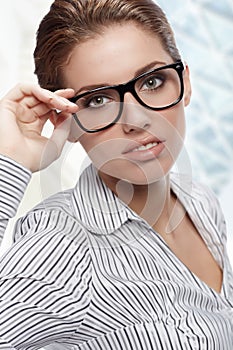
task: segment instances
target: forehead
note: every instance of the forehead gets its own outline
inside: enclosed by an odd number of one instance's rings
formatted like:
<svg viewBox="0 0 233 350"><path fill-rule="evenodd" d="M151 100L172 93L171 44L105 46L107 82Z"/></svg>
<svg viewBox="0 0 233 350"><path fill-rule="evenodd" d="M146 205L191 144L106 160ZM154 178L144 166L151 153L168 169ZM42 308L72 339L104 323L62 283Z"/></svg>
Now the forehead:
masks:
<svg viewBox="0 0 233 350"><path fill-rule="evenodd" d="M102 83L112 84L116 84L124 82L134 77L135 72L151 62L158 61L165 64L172 63L172 58L163 48L159 38L154 34L144 30L131 23L132 24L115 25L104 29L102 34L81 44L76 46L71 54L70 59L64 70L65 85L72 88L76 91L80 89L83 85L89 85Z"/></svg>

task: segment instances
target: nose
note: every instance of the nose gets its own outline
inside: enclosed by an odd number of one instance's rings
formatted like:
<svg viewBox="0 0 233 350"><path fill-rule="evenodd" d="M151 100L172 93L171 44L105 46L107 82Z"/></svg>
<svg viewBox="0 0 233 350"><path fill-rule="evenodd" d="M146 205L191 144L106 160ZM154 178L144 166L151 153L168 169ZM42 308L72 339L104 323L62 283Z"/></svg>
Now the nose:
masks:
<svg viewBox="0 0 233 350"><path fill-rule="evenodd" d="M126 93L124 97L124 103L123 110L121 118L122 127L125 133L135 133L142 132L143 130L147 130L150 127L151 123L151 119L149 116L149 111L144 107L140 105L130 93Z"/></svg>

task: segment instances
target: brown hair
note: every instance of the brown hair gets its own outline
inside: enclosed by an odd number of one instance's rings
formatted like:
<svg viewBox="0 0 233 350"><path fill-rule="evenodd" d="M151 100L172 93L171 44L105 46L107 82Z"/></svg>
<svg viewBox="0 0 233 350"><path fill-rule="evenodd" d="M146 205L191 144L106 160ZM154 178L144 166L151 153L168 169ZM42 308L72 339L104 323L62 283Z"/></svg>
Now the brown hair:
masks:
<svg viewBox="0 0 233 350"><path fill-rule="evenodd" d="M130 21L153 34L158 35L164 48L170 55L175 62L181 58L175 42L173 32L162 9L151 0L55 0L51 6L50 10L41 22L37 34L37 44L34 52L35 66L35 74L37 75L39 84L43 87L51 90L55 90L64 87L62 83L62 69L67 62L74 46L91 38L100 33L102 28L115 24L120 24Z"/></svg>

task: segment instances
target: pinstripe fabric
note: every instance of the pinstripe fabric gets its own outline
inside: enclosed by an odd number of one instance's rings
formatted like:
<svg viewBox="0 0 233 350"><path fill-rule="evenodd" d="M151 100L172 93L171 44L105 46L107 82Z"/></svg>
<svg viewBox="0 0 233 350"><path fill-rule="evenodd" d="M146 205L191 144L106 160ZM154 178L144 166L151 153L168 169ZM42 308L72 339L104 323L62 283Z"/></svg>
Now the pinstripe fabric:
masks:
<svg viewBox="0 0 233 350"><path fill-rule="evenodd" d="M225 224L217 201L211 192L196 184L190 184L186 178L172 177L172 189L183 204L216 260L223 269L224 273L221 293L217 293L194 275L173 253L157 233L153 231L149 225L119 200L100 180L94 167L90 166L84 172L75 188L56 195L46 200L17 222L14 235L15 243L1 259L0 266L0 306L1 312L0 349L31 349L130 350L174 349L233 350L233 276L226 252ZM1 235L4 231L8 220L14 214L30 176L27 171L8 159L0 157L1 171L0 185L1 195L0 219Z"/></svg>

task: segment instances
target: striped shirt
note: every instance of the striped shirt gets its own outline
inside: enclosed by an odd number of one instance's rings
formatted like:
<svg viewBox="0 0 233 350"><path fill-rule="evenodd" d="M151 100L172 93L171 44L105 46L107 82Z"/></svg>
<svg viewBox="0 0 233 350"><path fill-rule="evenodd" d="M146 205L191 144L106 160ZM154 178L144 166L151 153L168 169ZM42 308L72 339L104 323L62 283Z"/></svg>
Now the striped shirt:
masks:
<svg viewBox="0 0 233 350"><path fill-rule="evenodd" d="M0 349L96 350L174 350L178 349L225 350L233 350L233 276L226 250L225 223L217 201L212 192L199 185L193 183L174 175L171 179L172 189L183 205L215 259L223 270L223 280L221 292L217 293L190 271L173 253L162 238L140 217L116 197L105 185L98 176L96 169L91 164L82 174L75 188L55 195L44 201L17 222L14 233L15 242L0 260ZM1 157L0 188L1 192L0 213L0 228L3 235L9 218L15 215L16 209L30 178L28 171L9 159Z"/></svg>

